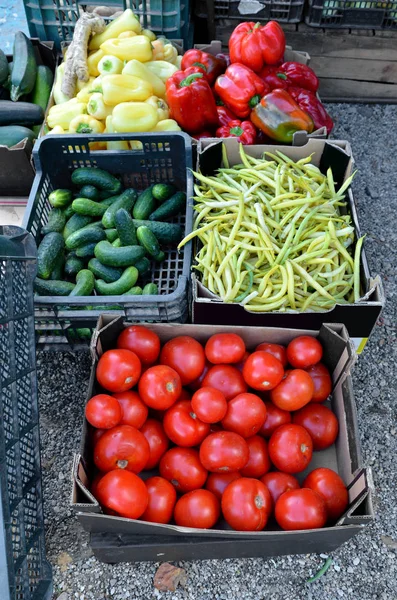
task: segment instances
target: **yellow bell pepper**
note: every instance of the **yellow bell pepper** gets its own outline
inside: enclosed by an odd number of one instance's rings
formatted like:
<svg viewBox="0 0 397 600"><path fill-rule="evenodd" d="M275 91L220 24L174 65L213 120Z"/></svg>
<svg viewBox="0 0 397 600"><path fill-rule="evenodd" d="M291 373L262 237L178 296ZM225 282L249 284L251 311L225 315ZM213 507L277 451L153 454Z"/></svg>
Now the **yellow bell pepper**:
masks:
<svg viewBox="0 0 397 600"><path fill-rule="evenodd" d="M93 86L94 79L92 78L88 84L87 84L77 93L76 98L79 102L88 103L91 96L94 92L93 90L94 88L94 84Z"/></svg>
<svg viewBox="0 0 397 600"><path fill-rule="evenodd" d="M129 142L129 147L130 145L131 150L137 150L139 151L143 149L143 143L137 140L133 140Z"/></svg>
<svg viewBox="0 0 397 600"><path fill-rule="evenodd" d="M122 73L124 75L131 75L142 79L149 82L152 85L154 94L160 97L165 97L166 90L164 82L155 74L146 67L146 65L137 60L130 60L124 67Z"/></svg>
<svg viewBox="0 0 397 600"><path fill-rule="evenodd" d="M107 143L105 142L89 142L89 146L90 150L95 151L102 150L106 150L107 148Z"/></svg>
<svg viewBox="0 0 397 600"><path fill-rule="evenodd" d="M123 141L121 140L119 141L111 141L113 142L108 141L107 144L107 149L110 150L129 150L129 145L127 141ZM106 132L109 133L115 133L112 121L112 116L108 116L106 119Z"/></svg>
<svg viewBox="0 0 397 600"><path fill-rule="evenodd" d="M141 32L142 28L138 19L131 9L127 9L117 18L110 22L103 33L94 35L89 45L89 50L96 50L107 40L118 37L122 33L128 31L132 31L138 34Z"/></svg>
<svg viewBox="0 0 397 600"><path fill-rule="evenodd" d="M77 80L76 87L77 91L79 92L84 89L87 88L91 89L93 83L95 79L94 77L90 77L88 81L88 82Z"/></svg>
<svg viewBox="0 0 397 600"><path fill-rule="evenodd" d="M169 118L169 108L165 100L161 99L156 96L150 96L146 101L146 103L150 104L152 106L157 110L158 118L159 122Z"/></svg>
<svg viewBox="0 0 397 600"><path fill-rule="evenodd" d="M142 35L138 35L132 38L118 39L110 39L106 41L101 45L101 49L106 53L116 57L122 60L128 61L134 59L144 62L151 61L153 56L151 44L148 38Z"/></svg>
<svg viewBox="0 0 397 600"><path fill-rule="evenodd" d="M100 75L121 74L125 63L118 58L114 56L108 55L104 55L98 64L98 68Z"/></svg>
<svg viewBox="0 0 397 600"><path fill-rule="evenodd" d="M138 34L132 31L125 31L127 32L123 32L117 36L119 37L117 38L121 39L134 37Z"/></svg>
<svg viewBox="0 0 397 600"><path fill-rule="evenodd" d="M103 50L99 49L98 50L88 55L87 60L87 64L89 75L93 77L97 77L100 73L98 67L99 61L103 58L104 54Z"/></svg>
<svg viewBox="0 0 397 600"><path fill-rule="evenodd" d="M47 120L48 126L52 129L58 125L65 129L69 129L70 123L75 117L86 114L87 111L85 103L77 102L79 101L75 98L67 102L51 107L48 113Z"/></svg>
<svg viewBox="0 0 397 600"><path fill-rule="evenodd" d="M179 69L177 70L181 70L181 65L183 57L182 55L178 55L176 60L174 64L175 64L175 66Z"/></svg>
<svg viewBox="0 0 397 600"><path fill-rule="evenodd" d="M113 112L113 107L105 105L102 93L95 93L91 95L91 96L89 101L87 105L87 110L88 114L96 118L96 119L103 120L107 118Z"/></svg>
<svg viewBox="0 0 397 600"><path fill-rule="evenodd" d="M53 129L48 132L48 134L64 134L65 132L65 130L59 125L58 125L53 128Z"/></svg>
<svg viewBox="0 0 397 600"><path fill-rule="evenodd" d="M102 83L103 79L102 75L100 75L97 77L92 81L90 93L102 93Z"/></svg>
<svg viewBox="0 0 397 600"><path fill-rule="evenodd" d="M104 124L99 121L95 118L90 115L84 114L75 117L71 121L69 127L69 131L72 133L84 134L88 134L103 133L105 128Z"/></svg>
<svg viewBox="0 0 397 600"><path fill-rule="evenodd" d="M69 98L61 91L62 83L64 75L65 64L63 61L58 67L56 71L55 84L53 90L53 95L55 104L59 105L68 102Z"/></svg>
<svg viewBox="0 0 397 600"><path fill-rule="evenodd" d="M144 102L129 102L119 104L114 108L112 116L112 121L115 132L147 132L152 130L158 122L157 110L152 106Z"/></svg>
<svg viewBox="0 0 397 600"><path fill-rule="evenodd" d="M156 75L165 83L174 73L178 71L178 68L174 65L168 62L160 60L156 60L154 61L150 61L145 63L145 65L150 71Z"/></svg>
<svg viewBox="0 0 397 600"><path fill-rule="evenodd" d="M141 33L144 35L152 42L156 40L156 34L152 31L148 29L143 29Z"/></svg>
<svg viewBox="0 0 397 600"><path fill-rule="evenodd" d="M174 64L178 56L177 50L170 41L164 38L159 38L152 42L153 54L153 60L163 60L170 63Z"/></svg>
<svg viewBox="0 0 397 600"><path fill-rule="evenodd" d="M109 106L114 106L122 102L139 101L143 101L153 95L153 86L148 82L135 76L127 75L108 75L103 77L102 86L104 102Z"/></svg>
<svg viewBox="0 0 397 600"><path fill-rule="evenodd" d="M159 121L152 131L156 132L169 131L181 131L180 127L176 121L172 119L164 119L166 120Z"/></svg>

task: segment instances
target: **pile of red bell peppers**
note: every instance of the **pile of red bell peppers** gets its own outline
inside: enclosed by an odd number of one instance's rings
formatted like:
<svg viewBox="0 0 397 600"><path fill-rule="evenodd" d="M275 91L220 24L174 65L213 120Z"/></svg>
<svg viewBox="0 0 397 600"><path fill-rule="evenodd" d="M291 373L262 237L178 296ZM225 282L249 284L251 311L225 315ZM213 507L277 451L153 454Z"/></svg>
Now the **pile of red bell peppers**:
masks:
<svg viewBox="0 0 397 600"><path fill-rule="evenodd" d="M166 83L166 96L172 118L176 120L181 128L197 139L204 137L236 137L244 144L271 141L292 143L294 132L304 130L309 133L325 125L329 134L333 127L333 121L316 95L319 82L313 70L308 66L295 62L283 62L285 47L284 32L278 23L271 21L264 26L250 22L238 25L229 39L229 55L219 54L215 56L195 49L185 52L181 64L182 70L174 74Z"/></svg>

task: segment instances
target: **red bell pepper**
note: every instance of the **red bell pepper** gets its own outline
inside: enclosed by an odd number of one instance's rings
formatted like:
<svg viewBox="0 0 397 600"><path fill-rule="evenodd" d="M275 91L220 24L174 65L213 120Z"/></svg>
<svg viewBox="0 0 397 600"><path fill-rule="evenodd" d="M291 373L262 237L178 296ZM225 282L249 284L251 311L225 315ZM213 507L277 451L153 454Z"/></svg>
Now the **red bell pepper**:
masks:
<svg viewBox="0 0 397 600"><path fill-rule="evenodd" d="M270 89L287 89L291 86L297 86L315 92L318 90L319 85L319 81L313 70L309 66L294 62L284 62L280 67L268 66L264 67L260 73L261 78L268 84Z"/></svg>
<svg viewBox="0 0 397 600"><path fill-rule="evenodd" d="M228 124L221 127L217 129L216 133L216 137L222 138L233 137L237 137L239 142L245 145L251 145L255 143L257 131L253 124L249 121L242 121L238 120L231 120Z"/></svg>
<svg viewBox="0 0 397 600"><path fill-rule="evenodd" d="M212 138L216 136L211 132L209 131L204 131L199 133L198 133L191 137L194 137L194 139L198 140L206 138Z"/></svg>
<svg viewBox="0 0 397 600"><path fill-rule="evenodd" d="M285 38L284 33L280 25L276 21L271 21L263 26L259 23L256 24L252 22L242 23L236 27L231 36L229 42L229 48L231 63L242 63L256 72L260 72L265 65L273 65L278 63L283 57L285 50Z"/></svg>
<svg viewBox="0 0 397 600"><path fill-rule="evenodd" d="M219 126L224 126L228 124L229 122L237 119L236 115L232 113L229 109L224 106L218 106L217 104L217 109L219 121Z"/></svg>
<svg viewBox="0 0 397 600"><path fill-rule="evenodd" d="M227 65L225 59L218 58L211 54L195 49L191 49L184 54L181 63L181 69L185 70L191 67L196 67L200 69L211 86L212 86L218 76L226 70Z"/></svg>
<svg viewBox="0 0 397 600"><path fill-rule="evenodd" d="M219 60L224 60L226 64L226 68L227 67L231 64L230 55L228 54L222 53L218 53L217 55L216 53L216 58L221 59Z"/></svg>
<svg viewBox="0 0 397 600"><path fill-rule="evenodd" d="M176 120L182 129L191 134L198 133L208 129L215 129L218 125L218 115L214 97L208 82L201 71L195 67L191 67L186 70L177 72L166 81L166 98L170 111L172 119Z"/></svg>
<svg viewBox="0 0 397 600"><path fill-rule="evenodd" d="M242 64L236 63L230 65L226 70L225 74L218 77L215 84L215 91L225 105L239 117L244 118L248 116L255 105L259 102L261 97L269 91L267 84L249 68Z"/></svg>
<svg viewBox="0 0 397 600"><path fill-rule="evenodd" d="M321 102L317 97L316 94L308 90L298 87L289 87L288 92L303 111L310 115L314 123L315 129L317 129L326 126L328 135L332 131L334 124L332 119Z"/></svg>

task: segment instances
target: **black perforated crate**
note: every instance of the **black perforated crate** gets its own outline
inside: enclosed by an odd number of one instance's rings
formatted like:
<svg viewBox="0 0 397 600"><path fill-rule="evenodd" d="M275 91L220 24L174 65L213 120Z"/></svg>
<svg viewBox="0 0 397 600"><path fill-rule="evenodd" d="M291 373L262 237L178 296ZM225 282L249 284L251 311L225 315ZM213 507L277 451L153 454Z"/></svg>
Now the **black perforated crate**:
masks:
<svg viewBox="0 0 397 600"><path fill-rule="evenodd" d="M32 237L19 227L0 227L0 465L0 600L48 600L52 594L51 569L45 557L45 546L42 498L35 351L33 291L33 281L36 270L36 248Z"/></svg>
<svg viewBox="0 0 397 600"><path fill-rule="evenodd" d="M262 0L250 4L256 8L260 8L260 10L251 13L241 9L244 8L239 0L196 0L196 15L200 18L211 18L213 13L216 20L225 19L237 20L241 22L246 21L265 22L271 20L288 23L298 23L301 21L304 4L304 0Z"/></svg>
<svg viewBox="0 0 397 600"><path fill-rule="evenodd" d="M366 0L350 1L352 0L309 0L305 22L311 26L325 28L343 28L347 29L351 28L360 29L392 29L397 30L397 0L384 2L380 1Z"/></svg>
<svg viewBox="0 0 397 600"><path fill-rule="evenodd" d="M71 171L81 166L102 168L119 177L125 186L142 190L152 183L161 182L173 182L180 191L185 191L187 196L186 213L174 218L172 222L178 223L189 233L192 229L193 212L191 199L193 194L192 155L191 138L182 132L152 134L111 134L96 136L48 136L41 139L35 147L34 157L37 172L25 214L23 226L34 236L37 246L42 239L41 229L46 222L50 207L48 196L53 189L71 187ZM154 262L149 280L158 283L159 295L129 296L53 297L35 296L35 316L37 344L43 349L88 346L91 334L101 313L122 314L129 322L185 322L188 318L188 286L191 262L191 244L189 243L179 253L176 248L166 249L166 260L159 264ZM120 140L141 142L141 150L94 151L90 149L89 142Z"/></svg>

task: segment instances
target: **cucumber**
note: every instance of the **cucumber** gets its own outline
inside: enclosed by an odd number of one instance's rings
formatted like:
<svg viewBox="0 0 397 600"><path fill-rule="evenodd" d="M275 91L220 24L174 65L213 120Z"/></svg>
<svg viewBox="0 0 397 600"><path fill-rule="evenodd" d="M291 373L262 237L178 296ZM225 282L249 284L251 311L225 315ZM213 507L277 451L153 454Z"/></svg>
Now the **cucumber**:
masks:
<svg viewBox="0 0 397 600"><path fill-rule="evenodd" d="M152 191L153 196L160 204L167 200L174 194L175 194L176 190L175 186L171 184L154 184Z"/></svg>
<svg viewBox="0 0 397 600"><path fill-rule="evenodd" d="M142 295L157 295L158 293L158 286L155 284L153 283L149 283L145 285L142 291Z"/></svg>
<svg viewBox="0 0 397 600"><path fill-rule="evenodd" d="M122 246L137 245L138 243L135 226L131 217L127 210L122 208L118 209L115 215L115 223L120 240Z"/></svg>
<svg viewBox="0 0 397 600"><path fill-rule="evenodd" d="M68 206L72 203L73 196L71 191L67 189L57 189L49 194L48 199L51 205L56 208L63 208Z"/></svg>
<svg viewBox="0 0 397 600"><path fill-rule="evenodd" d="M131 266L145 255L145 251L142 247L134 245L135 246L126 246L118 248L113 247L108 241L100 241L95 248L95 257L103 264L116 267L124 267Z"/></svg>
<svg viewBox="0 0 397 600"><path fill-rule="evenodd" d="M33 143L36 136L33 131L25 127L17 125L9 125L0 127L0 146L4 146L11 147L26 139Z"/></svg>
<svg viewBox="0 0 397 600"><path fill-rule="evenodd" d="M70 294L70 296L87 296L91 295L94 289L95 279L93 274L90 270L86 269L82 269L76 276L76 284L74 288Z"/></svg>
<svg viewBox="0 0 397 600"><path fill-rule="evenodd" d="M64 209L64 211L65 219L68 220L75 214L73 209L72 206L73 205L70 205Z"/></svg>
<svg viewBox="0 0 397 600"><path fill-rule="evenodd" d="M50 96L54 78L52 72L50 68L44 65L39 65L37 68L36 80L31 96L31 102L41 107L45 112ZM35 134L38 135L40 130L41 126L37 125L34 129Z"/></svg>
<svg viewBox="0 0 397 600"><path fill-rule="evenodd" d="M157 208L154 212L149 215L149 220L154 221L161 221L170 218L179 214L182 210L186 208L186 195L182 192L178 192L167 200Z"/></svg>
<svg viewBox="0 0 397 600"><path fill-rule="evenodd" d="M137 198L137 192L133 188L129 188L122 193L117 200L110 205L107 209L105 213L102 218L102 222L105 228L115 228L115 222L114 220L116 212L121 208L125 208L127 211L131 211Z"/></svg>
<svg viewBox="0 0 397 600"><path fill-rule="evenodd" d="M103 190L99 190L99 195L100 201L111 198L111 197L115 197L115 194L109 191Z"/></svg>
<svg viewBox="0 0 397 600"><path fill-rule="evenodd" d="M75 277L80 270L84 269L84 262L81 258L77 257L75 253L72 253L67 256L65 264L64 269L65 274L70 277Z"/></svg>
<svg viewBox="0 0 397 600"><path fill-rule="evenodd" d="M52 272L50 276L50 280L61 280L63 277L64 268L65 260L63 253L61 254L60 254L56 262Z"/></svg>
<svg viewBox="0 0 397 600"><path fill-rule="evenodd" d="M61 254L63 254L65 242L61 234L57 232L52 232L45 235L38 248L37 255L37 275L42 279L49 279L54 268Z"/></svg>
<svg viewBox="0 0 397 600"><path fill-rule="evenodd" d="M158 254L153 257L154 260L159 263L164 261L166 257L165 252L161 250Z"/></svg>
<svg viewBox="0 0 397 600"><path fill-rule="evenodd" d="M9 73L9 70L7 58L3 51L0 48L0 84L1 86L7 81Z"/></svg>
<svg viewBox="0 0 397 600"><path fill-rule="evenodd" d="M60 280L56 280L44 281L42 279L36 278L34 282L34 291L38 294L42 296L68 296L74 288L76 286L72 283Z"/></svg>
<svg viewBox="0 0 397 600"><path fill-rule="evenodd" d="M66 220L64 212L59 208L53 208L50 212L48 216L48 220L46 225L42 228L41 233L45 235L51 232L56 232L61 233L65 226Z"/></svg>
<svg viewBox="0 0 397 600"><path fill-rule="evenodd" d="M135 262L135 266L139 272L139 275L142 277L148 273L151 269L151 264L149 260L145 255L144 257Z"/></svg>
<svg viewBox="0 0 397 600"><path fill-rule="evenodd" d="M78 247L75 252L77 257L87 259L89 259L95 256L94 252L97 244L97 242L91 242L82 246Z"/></svg>
<svg viewBox="0 0 397 600"><path fill-rule="evenodd" d="M143 220L139 220L133 219L134 224L137 228L141 226L146 226L153 232L160 243L166 245L174 245L180 242L184 234L180 225L156 221Z"/></svg>
<svg viewBox="0 0 397 600"><path fill-rule="evenodd" d="M89 199L80 197L76 199L72 202L72 206L74 211L79 214L92 217L102 217L107 210L107 207L102 205L99 203Z"/></svg>
<svg viewBox="0 0 397 600"><path fill-rule="evenodd" d="M120 238L116 238L112 243L112 246L117 248L122 247L122 244Z"/></svg>
<svg viewBox="0 0 397 600"><path fill-rule="evenodd" d="M98 242L106 238L104 231L98 227L93 226L89 226L78 230L71 234L66 240L65 245L68 250L73 250L79 247L84 246L90 243Z"/></svg>
<svg viewBox="0 0 397 600"><path fill-rule="evenodd" d="M35 86L37 71L37 67L33 45L28 37L20 31L15 34L13 50L13 65L11 77L11 100L15 103L23 94L30 94Z"/></svg>
<svg viewBox="0 0 397 600"><path fill-rule="evenodd" d="M105 231L106 239L111 243L115 241L118 237L118 234L117 229L106 229Z"/></svg>
<svg viewBox="0 0 397 600"><path fill-rule="evenodd" d="M122 270L112 267L104 265L96 258L92 258L88 263L88 267L93 273L95 277L101 279L107 283L111 283L116 281L120 278L122 274Z"/></svg>
<svg viewBox="0 0 397 600"><path fill-rule="evenodd" d="M115 195L117 196L113 196L100 200L100 204L103 206L107 206L108 207L110 206L120 198L120 195Z"/></svg>
<svg viewBox="0 0 397 600"><path fill-rule="evenodd" d="M100 199L99 192L94 186L90 185L85 185L80 189L80 193L79 196L85 198L91 199L92 200L97 201Z"/></svg>
<svg viewBox="0 0 397 600"><path fill-rule="evenodd" d="M83 187L85 185L91 185L97 188L97 189L112 193L112 195L118 194L121 190L122 184L118 179L103 169L82 167L75 170L72 174L72 180L73 184L79 187Z"/></svg>
<svg viewBox="0 0 397 600"><path fill-rule="evenodd" d="M139 286L135 286L123 294L124 295L142 295L142 288Z"/></svg>
<svg viewBox="0 0 397 600"><path fill-rule="evenodd" d="M41 107L27 102L18 102L18 104L9 100L0 100L0 125L20 125L29 127L36 124L41 124L44 119L44 113Z"/></svg>
<svg viewBox="0 0 397 600"><path fill-rule="evenodd" d="M152 231L148 227L144 226L140 226L137 230L137 236L139 243L145 250L148 255L155 257L160 253L161 249L158 241L156 237Z"/></svg>
<svg viewBox="0 0 397 600"><path fill-rule="evenodd" d="M156 206L156 200L153 196L152 192L153 186L151 186L140 194L133 209L133 215L134 219L138 219L143 220L147 219L151 213L155 210Z"/></svg>
<svg viewBox="0 0 397 600"><path fill-rule="evenodd" d="M73 214L67 222L63 231L63 235L65 240L73 233L91 223L93 221L90 217L77 214Z"/></svg>
<svg viewBox="0 0 397 600"><path fill-rule="evenodd" d="M120 278L116 281L111 283L107 283L100 279L95 282L95 288L97 292L101 295L121 295L131 289L135 284L137 280L139 275L138 270L133 266L129 266L131 267L126 268Z"/></svg>

